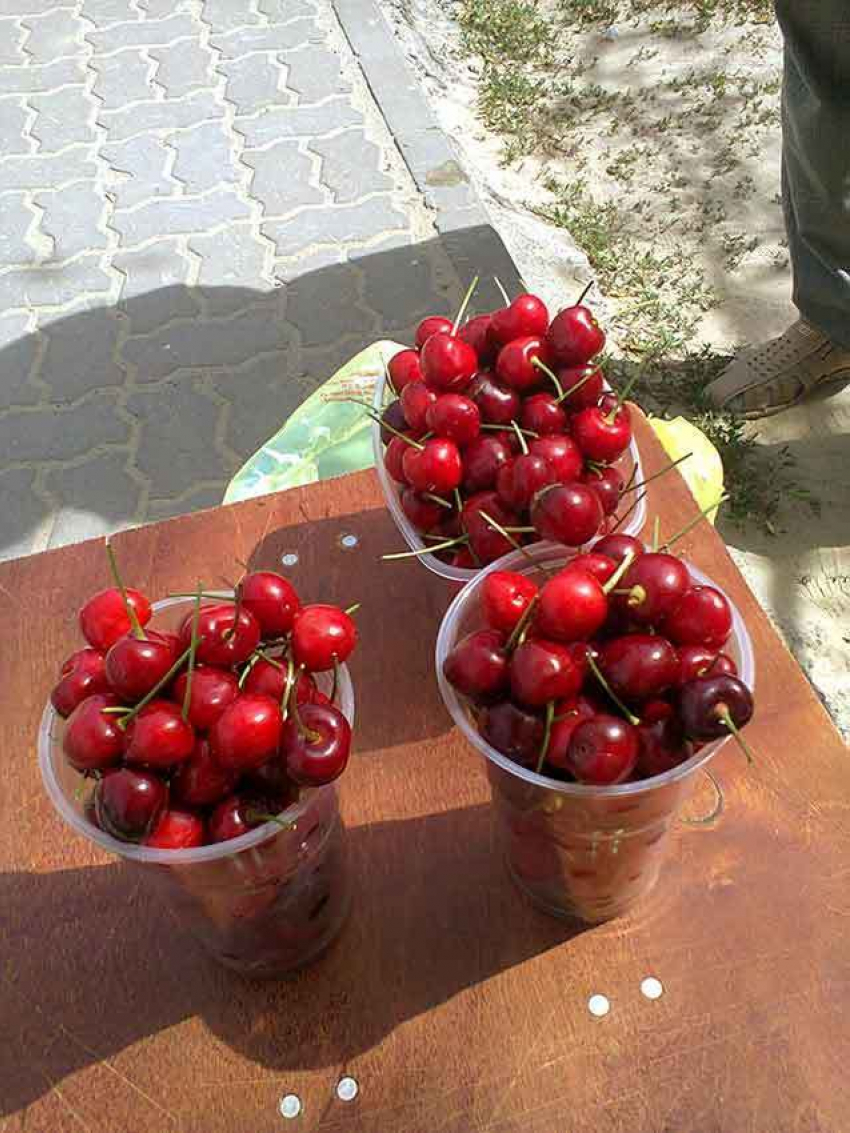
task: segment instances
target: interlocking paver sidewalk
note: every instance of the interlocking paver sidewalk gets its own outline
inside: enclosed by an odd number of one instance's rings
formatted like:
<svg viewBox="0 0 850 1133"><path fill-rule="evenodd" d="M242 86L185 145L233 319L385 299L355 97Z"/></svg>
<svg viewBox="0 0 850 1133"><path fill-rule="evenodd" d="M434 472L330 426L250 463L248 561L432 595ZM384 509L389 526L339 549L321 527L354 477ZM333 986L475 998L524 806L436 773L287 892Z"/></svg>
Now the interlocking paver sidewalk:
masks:
<svg viewBox="0 0 850 1133"><path fill-rule="evenodd" d="M17 555L218 502L232 473L310 391L365 342L383 335L404 336L424 312L450 308L476 258L504 263L504 251L482 216L370 0L0 0L0 557Z"/></svg>

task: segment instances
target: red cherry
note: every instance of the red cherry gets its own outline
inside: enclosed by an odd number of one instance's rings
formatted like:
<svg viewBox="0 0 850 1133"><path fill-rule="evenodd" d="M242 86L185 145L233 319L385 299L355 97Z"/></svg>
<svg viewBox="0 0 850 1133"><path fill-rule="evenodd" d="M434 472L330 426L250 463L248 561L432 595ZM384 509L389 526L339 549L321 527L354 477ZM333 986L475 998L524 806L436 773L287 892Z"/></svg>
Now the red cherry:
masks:
<svg viewBox="0 0 850 1133"><path fill-rule="evenodd" d="M248 693L258 693L270 697L280 704L283 698L287 677L287 667L285 663L261 657L253 665L243 684L243 690ZM315 682L310 674L301 671L295 685L295 693L298 704L314 701L318 693Z"/></svg>
<svg viewBox="0 0 850 1133"><path fill-rule="evenodd" d="M510 675L512 695L519 702L529 707L542 707L550 701L573 697L579 692L582 682L582 675L570 651L560 642L538 639L527 640L515 650L510 660Z"/></svg>
<svg viewBox="0 0 850 1133"><path fill-rule="evenodd" d="M604 389L604 381L601 369L594 365L562 367L555 372L565 396L563 404L570 413L598 405Z"/></svg>
<svg viewBox="0 0 850 1133"><path fill-rule="evenodd" d="M421 350L425 343L433 334L440 333L450 333L453 328L451 320L441 316L428 316L420 322L415 335L415 344L417 349Z"/></svg>
<svg viewBox="0 0 850 1133"><path fill-rule="evenodd" d="M568 768L579 782L594 785L609 785L618 783L628 778L635 766L638 754L638 735L636 729L629 723L616 717L605 714L600 714L579 724L574 730L570 741L567 759Z"/></svg>
<svg viewBox="0 0 850 1133"><path fill-rule="evenodd" d="M300 723L291 717L284 726L281 738L280 750L288 775L294 782L304 786L320 786L336 779L344 770L348 762L351 740L351 731L348 722L342 713L332 706L309 704L300 709Z"/></svg>
<svg viewBox="0 0 850 1133"><path fill-rule="evenodd" d="M545 362L546 358L543 340L537 337L522 337L509 342L500 350L496 363L496 374L499 381L510 388L524 392L539 386L543 380L541 372L533 363L533 359L539 359Z"/></svg>
<svg viewBox="0 0 850 1133"><path fill-rule="evenodd" d="M664 620L663 631L677 645L697 644L720 649L728 638L732 627L731 610L725 596L713 587L696 585L687 590L673 610Z"/></svg>
<svg viewBox="0 0 850 1133"><path fill-rule="evenodd" d="M475 402L466 396L450 393L441 395L429 407L426 413L426 422L428 429L439 436L451 440L461 447L475 439L480 434L480 412Z"/></svg>
<svg viewBox="0 0 850 1133"><path fill-rule="evenodd" d="M618 564L610 557L593 551L575 556L563 569L568 570L578 570L585 571L593 576L600 584L604 585L616 571Z"/></svg>
<svg viewBox="0 0 850 1133"><path fill-rule="evenodd" d="M614 411L613 416L597 406L581 410L571 418L571 433L581 451L587 459L603 463L613 462L625 451L632 439L632 430L628 415L621 410Z"/></svg>
<svg viewBox="0 0 850 1133"><path fill-rule="evenodd" d="M463 464L459 449L453 441L436 437L425 442L422 449L410 447L403 459L403 469L411 487L422 493L433 493L445 496L450 494L460 485L463 473Z"/></svg>
<svg viewBox="0 0 850 1133"><path fill-rule="evenodd" d="M528 452L543 457L552 468L558 482L567 483L578 479L584 467L582 455L574 441L569 436L555 435L549 435L531 440Z"/></svg>
<svg viewBox="0 0 850 1133"><path fill-rule="evenodd" d="M63 717L69 716L80 703L92 695L109 691L109 683L106 677L104 655L94 648L85 648L74 653L63 663L60 673L60 679L51 691L51 702L56 711Z"/></svg>
<svg viewBox="0 0 850 1133"><path fill-rule="evenodd" d="M169 850L189 849L203 845L205 840L205 832L203 820L199 816L188 811L169 808L163 811L156 825L151 832L144 840L145 845L151 848Z"/></svg>
<svg viewBox="0 0 850 1133"><path fill-rule="evenodd" d="M619 471L613 467L607 467L603 469L587 468L580 477L581 481L591 487L598 495L606 516L614 513L619 505L625 485L625 481Z"/></svg>
<svg viewBox="0 0 850 1133"><path fill-rule="evenodd" d="M608 611L608 598L597 579L588 572L570 567L547 581L540 591L538 608L535 618L535 628L545 637L567 642L591 639L604 624Z"/></svg>
<svg viewBox="0 0 850 1133"><path fill-rule="evenodd" d="M707 740L729 736L731 729L728 723L730 719L737 729L742 729L751 719L754 709L752 693L737 677L726 675L702 678L684 684L679 691L679 716L686 735L697 740Z"/></svg>
<svg viewBox="0 0 850 1133"><path fill-rule="evenodd" d="M180 707L171 701L155 698L145 706L129 723L126 729L126 741L125 760L128 764L147 766L158 770L169 768L189 758L195 748L195 736L193 727L182 718Z"/></svg>
<svg viewBox="0 0 850 1133"><path fill-rule="evenodd" d="M79 611L79 622L81 631L86 640L92 647L105 653L119 638L130 632L131 626L120 591L116 588L110 588L93 595ZM138 590L127 588L126 592L128 601L142 626L149 622L152 612L149 600Z"/></svg>
<svg viewBox="0 0 850 1133"><path fill-rule="evenodd" d="M259 624L262 638L266 639L284 636L290 631L294 617L300 606L300 601L294 587L288 580L279 574L269 571L257 571L246 574L239 586L242 607L252 613Z"/></svg>
<svg viewBox="0 0 850 1133"><path fill-rule="evenodd" d="M125 701L133 702L142 698L158 684L174 664L178 657L172 639L166 639L155 631L148 631L146 638L137 638L130 634L117 640L106 655L105 664L106 675L112 688Z"/></svg>
<svg viewBox="0 0 850 1133"><path fill-rule="evenodd" d="M496 750L523 766L536 766L544 734L544 721L537 715L507 701L486 708L481 716L480 727L482 737Z"/></svg>
<svg viewBox="0 0 850 1133"><path fill-rule="evenodd" d="M602 506L596 493L585 485L575 482L543 488L531 505L531 521L541 538L562 543L568 546L579 546L589 541L596 533L603 518Z"/></svg>
<svg viewBox="0 0 850 1133"><path fill-rule="evenodd" d="M570 771L568 752L572 735L579 724L594 717L599 711L595 703L583 694L574 698L558 702L555 707L555 719L551 727L549 743L546 752L546 760L549 765L561 771Z"/></svg>
<svg viewBox="0 0 850 1133"><path fill-rule="evenodd" d="M404 388L400 399L405 418L413 433L421 435L427 431L426 416L428 408L437 400L437 393L422 382L414 382Z"/></svg>
<svg viewBox="0 0 850 1133"><path fill-rule="evenodd" d="M491 325L492 317L489 313L470 318L458 331L458 336L474 350L481 364L486 366L494 357L496 352L491 334Z"/></svg>
<svg viewBox="0 0 850 1133"><path fill-rule="evenodd" d="M231 672L218 668L200 666L193 670L190 696L187 714L188 722L195 728L202 731L208 730L228 705L237 697L239 690L237 678ZM176 679L170 696L182 708L188 681L188 674L185 670Z"/></svg>
<svg viewBox="0 0 850 1133"><path fill-rule="evenodd" d="M262 825L277 814L277 800L253 791L245 791L230 796L218 804L210 816L207 825L207 830L210 842L219 843L239 837Z"/></svg>
<svg viewBox="0 0 850 1133"><path fill-rule="evenodd" d="M673 646L663 636L646 634L627 634L606 642L600 648L598 662L599 667L614 693L629 701L640 701L657 696L677 683L679 674L679 661Z"/></svg>
<svg viewBox="0 0 850 1133"><path fill-rule="evenodd" d="M613 560L619 566L628 554L634 559L639 558L644 552L643 544L633 536L615 532L600 539L595 542L592 549L594 554L601 554Z"/></svg>
<svg viewBox="0 0 850 1133"><path fill-rule="evenodd" d="M441 524L446 511L440 504L421 495L410 488L404 488L400 496L400 504L406 516L417 530L422 533L430 533Z"/></svg>
<svg viewBox="0 0 850 1133"><path fill-rule="evenodd" d="M268 813L277 815L299 800L299 788L289 777L282 759L279 755L246 775L245 783L261 797L269 800L270 806Z"/></svg>
<svg viewBox="0 0 850 1133"><path fill-rule="evenodd" d="M666 772L677 766L689 758L693 750L691 746L685 738L681 724L676 717L671 714L652 721L647 720L644 711L641 724L637 726L639 745L637 771L640 776L649 778Z"/></svg>
<svg viewBox="0 0 850 1133"><path fill-rule="evenodd" d="M511 458L511 450L501 437L489 434L481 434L465 448L463 456L463 487L466 492L476 492L494 488L500 468L508 464Z"/></svg>
<svg viewBox="0 0 850 1133"><path fill-rule="evenodd" d="M522 511L529 507L532 499L540 489L555 482L556 474L544 457L529 452L518 456L511 462L499 469L496 482L497 492L506 505L516 511Z"/></svg>
<svg viewBox="0 0 850 1133"><path fill-rule="evenodd" d="M449 333L444 332L432 335L426 342L421 351L420 361L424 382L433 389L441 391L460 391L469 384L478 367L478 359L473 349L460 338Z"/></svg>
<svg viewBox="0 0 850 1133"><path fill-rule="evenodd" d="M464 695L480 702L494 699L506 691L509 683L508 657L505 651L505 635L498 630L486 629L471 633L456 643L446 658L443 667L444 675L451 685Z"/></svg>
<svg viewBox="0 0 850 1133"><path fill-rule="evenodd" d="M493 571L485 577L481 587L480 598L483 617L489 626L506 634L510 634L538 593L538 587L529 577L515 572L505 571Z"/></svg>
<svg viewBox="0 0 850 1133"><path fill-rule="evenodd" d="M97 825L108 834L121 840L135 842L142 841L156 825L168 802L168 787L157 775L128 768L122 768L100 779L94 789L94 803Z"/></svg>
<svg viewBox="0 0 850 1133"><path fill-rule="evenodd" d="M215 759L223 768L244 771L258 767L272 757L279 745L282 725L281 709L278 702L265 695L243 693L228 706L213 726L210 733L211 751Z"/></svg>
<svg viewBox="0 0 850 1133"><path fill-rule="evenodd" d="M475 560L469 547L463 546L456 549L449 560L452 566L462 569L477 569L478 565Z"/></svg>
<svg viewBox="0 0 850 1133"><path fill-rule="evenodd" d="M239 771L222 768L212 755L208 741L204 739L197 739L192 753L189 758L179 765L171 781L172 793L177 800L188 806L198 807L216 804L234 790L239 777Z"/></svg>
<svg viewBox="0 0 850 1133"><path fill-rule="evenodd" d="M481 492L472 496L465 502L461 515L461 523L464 531L469 535L471 547L481 563L489 563L513 550L513 544L488 523L481 513L483 512L503 528L517 525L517 516L506 509L495 492Z"/></svg>
<svg viewBox="0 0 850 1133"><path fill-rule="evenodd" d="M335 660L344 662L355 647L357 640L357 628L350 615L333 605L315 604L303 607L296 617L292 634L292 651L295 662L312 672L333 670Z"/></svg>
<svg viewBox="0 0 850 1133"><path fill-rule="evenodd" d="M395 354L387 366L390 382L396 394L400 394L406 385L422 379L419 356L416 350L406 349Z"/></svg>
<svg viewBox="0 0 850 1133"><path fill-rule="evenodd" d="M418 436L423 434L419 431L410 430L401 401L397 399L389 404L380 415L380 435L382 443L386 446L400 433Z"/></svg>
<svg viewBox="0 0 850 1133"><path fill-rule="evenodd" d="M103 713L103 708L120 706L120 699L112 693L99 693L89 697L78 705L68 719L63 738L63 751L70 765L80 772L101 770L118 762L123 754L125 743L125 733L118 725L118 715Z"/></svg>
<svg viewBox="0 0 850 1133"><path fill-rule="evenodd" d="M562 434L566 431L567 417L565 411L552 394L543 392L530 395L523 401L520 424L525 429L535 432L541 436L552 434Z"/></svg>
<svg viewBox="0 0 850 1133"><path fill-rule="evenodd" d="M642 625L656 624L676 607L692 583L685 563L671 554L653 552L643 554L629 568L620 583L620 587L631 592L626 596L622 596L621 601L626 607L632 621Z"/></svg>
<svg viewBox="0 0 850 1133"><path fill-rule="evenodd" d="M389 475L396 483L403 484L407 482L403 467L403 459L406 452L411 446L403 439L396 437L389 442L384 454L384 463Z"/></svg>
<svg viewBox="0 0 850 1133"><path fill-rule="evenodd" d="M253 614L245 608L238 609L233 603L224 603L201 608L198 620L198 639L196 659L199 663L226 668L241 664L253 653L260 641L260 626ZM194 615L192 611L184 618L180 628L181 645L184 649L190 644Z"/></svg>
<svg viewBox="0 0 850 1133"><path fill-rule="evenodd" d="M582 366L603 349L605 342L605 335L589 308L582 305L575 305L564 309L553 318L547 333L547 342L556 361L565 366Z"/></svg>
<svg viewBox="0 0 850 1133"><path fill-rule="evenodd" d="M520 413L522 401L518 392L498 383L490 371L481 371L475 375L466 393L478 406L482 421L489 424L504 425L508 426Z"/></svg>
<svg viewBox="0 0 850 1133"><path fill-rule="evenodd" d="M507 307L498 310L491 315L490 333L494 341L502 345L522 336L544 336L548 330L549 322L548 310L540 298L530 293L519 294Z"/></svg>
<svg viewBox="0 0 850 1133"><path fill-rule="evenodd" d="M705 676L728 675L737 676L738 671L734 661L726 654L701 645L683 645L677 650L680 662L680 685Z"/></svg>

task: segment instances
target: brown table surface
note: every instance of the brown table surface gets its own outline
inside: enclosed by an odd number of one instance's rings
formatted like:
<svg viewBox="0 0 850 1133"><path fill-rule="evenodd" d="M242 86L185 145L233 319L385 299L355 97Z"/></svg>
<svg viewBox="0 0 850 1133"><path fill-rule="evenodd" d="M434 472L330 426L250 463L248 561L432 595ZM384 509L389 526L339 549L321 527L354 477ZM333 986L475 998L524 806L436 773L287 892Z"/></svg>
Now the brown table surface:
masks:
<svg viewBox="0 0 850 1133"><path fill-rule="evenodd" d="M355 910L340 941L313 967L281 983L249 983L217 967L179 932L139 880L62 825L42 790L34 755L37 722L59 661L77 645L74 613L82 598L108 581L102 543L94 541L0 565L2 791L0 795L0 1130L42 1133L262 1133L288 1127L308 1130L581 1133L825 1133L850 1129L850 1013L850 768L843 743L709 525L702 521L681 547L731 594L747 620L757 655L757 716L748 733L759 762L750 771L732 744L714 762L726 801L721 817L706 827L680 826L656 894L631 917L583 932L531 910L513 889L492 849L486 783L477 759L452 729L431 671L435 633L453 588L414 562L380 563L379 555L400 545L371 471L301 490L195 514L123 534L114 541L129 581L157 596L238 575L240 561L274 569L289 550L300 555L290 574L306 598L361 604L362 645L352 665L357 697L357 754L340 787L357 887ZM654 484L650 502L669 534L697 510L677 472ZM666 461L649 428L638 423L648 473ZM290 1091L302 1098L303 1116L289 1124L278 1113L279 1098ZM355 1076L361 1092L352 1104L334 1098L341 1074ZM609 997L611 1013L595 1019L586 1006L593 992ZM651 1002L639 989L647 975L661 979L665 994ZM712 802L708 783L691 804L694 815ZM349 551L339 541L350 532L360 541Z"/></svg>

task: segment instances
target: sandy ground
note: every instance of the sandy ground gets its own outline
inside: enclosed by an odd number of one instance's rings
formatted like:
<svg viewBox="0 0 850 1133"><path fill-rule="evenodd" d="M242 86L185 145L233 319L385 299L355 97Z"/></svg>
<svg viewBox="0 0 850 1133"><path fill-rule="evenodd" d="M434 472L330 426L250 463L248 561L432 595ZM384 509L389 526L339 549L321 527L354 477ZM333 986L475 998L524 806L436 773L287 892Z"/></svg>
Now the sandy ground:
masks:
<svg viewBox="0 0 850 1133"><path fill-rule="evenodd" d="M776 120L777 81L781 68L781 37L771 24L755 29L744 42L733 27L686 43L650 35L643 27L617 26L574 40L590 64L581 76L616 94L637 92L640 126L636 137L622 130L601 134L591 120L578 136L573 156L546 154L544 146L504 164L504 140L484 126L476 107L481 64L462 48L453 0L382 0L382 4L435 109L528 284L554 306L564 303L590 274L586 258L565 232L534 215L553 201L545 183L551 174L563 181L579 177L599 201L613 200L628 213L643 198L649 211L634 232L667 229L663 237L687 265L697 265L718 301L700 323L693 337L722 351L781 332L797 315L790 302L791 280L778 197L780 136ZM754 527L720 526L735 559L844 733L850 734L850 473L850 387L835 397L820 399L757 424L758 442L776 455L785 444L797 461L797 479L820 503L820 515L792 502L784 511L784 529L772 536ZM713 62L737 78L738 87L704 111L710 95L686 80L696 66L711 76ZM607 296L600 303L602 316L617 330L618 299ZM734 169L725 168L731 139L740 139ZM759 87L738 97L749 76L759 76ZM686 84L682 97L669 96L671 79ZM705 112L701 130L688 132L691 117ZM610 177L611 164L628 176Z"/></svg>

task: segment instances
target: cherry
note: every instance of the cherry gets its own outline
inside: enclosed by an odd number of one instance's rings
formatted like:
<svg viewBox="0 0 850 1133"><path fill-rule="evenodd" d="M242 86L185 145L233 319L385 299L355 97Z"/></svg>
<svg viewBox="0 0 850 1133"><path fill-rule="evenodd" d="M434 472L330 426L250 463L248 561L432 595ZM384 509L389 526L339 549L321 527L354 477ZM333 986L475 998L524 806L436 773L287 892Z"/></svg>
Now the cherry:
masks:
<svg viewBox="0 0 850 1133"><path fill-rule="evenodd" d="M482 702L494 699L507 690L509 682L509 666L504 633L494 629L486 629L471 633L455 644L445 660L443 667L444 676L454 688L469 698Z"/></svg>
<svg viewBox="0 0 850 1133"><path fill-rule="evenodd" d="M238 794L233 794L218 804L208 819L207 828L210 842L219 843L239 837L264 824L274 812L275 803L252 792L245 792Z"/></svg>
<svg viewBox="0 0 850 1133"><path fill-rule="evenodd" d="M458 332L458 336L474 350L481 364L488 364L494 357L496 352L491 332L492 315L484 314L469 319Z"/></svg>
<svg viewBox="0 0 850 1133"><path fill-rule="evenodd" d="M582 721L574 730L570 740L567 758L568 769L580 783L602 786L616 784L628 778L636 764L639 746L637 729L625 720L606 714L599 714L590 719Z"/></svg>
<svg viewBox="0 0 850 1133"><path fill-rule="evenodd" d="M635 560L644 554L644 546L638 539L629 535L616 532L605 536L594 543L592 550L593 554L601 554L613 560L618 565L629 555Z"/></svg>
<svg viewBox="0 0 850 1133"><path fill-rule="evenodd" d="M109 684L105 670L104 655L96 649L85 648L72 654L62 665L59 680L52 690L50 699L56 711L63 717L69 716L79 704L91 695L109 691Z"/></svg>
<svg viewBox="0 0 850 1133"><path fill-rule="evenodd" d="M556 476L552 467L542 456L529 452L518 456L499 470L496 482L497 492L506 505L516 511L522 511L529 507L532 499L540 489L555 482Z"/></svg>
<svg viewBox="0 0 850 1133"><path fill-rule="evenodd" d="M94 789L94 804L97 823L102 830L118 839L135 842L143 841L156 825L168 802L168 789L165 783L156 775L128 768L122 768L100 779Z"/></svg>
<svg viewBox="0 0 850 1133"><path fill-rule="evenodd" d="M155 631L148 631L145 638L138 638L130 634L118 639L110 648L105 659L106 676L112 688L125 701L134 702L142 698L158 684L174 664L178 655L172 639L164 637Z"/></svg>
<svg viewBox="0 0 850 1133"><path fill-rule="evenodd" d="M468 492L476 492L492 488L495 484L499 470L511 460L511 450L505 441L496 435L482 434L466 447L463 458L463 487Z"/></svg>
<svg viewBox="0 0 850 1133"><path fill-rule="evenodd" d="M103 708L120 706L120 699L114 693L98 693L89 697L77 706L68 719L63 738L63 751L71 766L82 772L101 770L118 762L123 754L125 743L125 734L118 724L116 715L104 713Z"/></svg>
<svg viewBox="0 0 850 1133"><path fill-rule="evenodd" d="M669 553L650 552L641 556L629 567L619 586L631 592L622 598L633 622L644 625L656 624L676 607L692 583L686 565Z"/></svg>
<svg viewBox="0 0 850 1133"><path fill-rule="evenodd" d="M421 350L420 361L424 382L433 389L443 391L460 391L468 385L478 367L478 359L472 347L458 337L446 332L438 332L428 339Z"/></svg>
<svg viewBox="0 0 850 1133"><path fill-rule="evenodd" d="M462 569L477 569L478 565L469 547L463 546L454 550L450 558L450 562L452 566Z"/></svg>
<svg viewBox="0 0 850 1133"><path fill-rule="evenodd" d="M422 379L419 357L417 350L408 349L397 352L386 366L391 384L396 394L400 394L406 385Z"/></svg>
<svg viewBox="0 0 850 1133"><path fill-rule="evenodd" d="M527 397L523 402L520 423L523 428L535 432L541 436L552 434L561 434L565 432L567 421L566 412L551 393L540 392Z"/></svg>
<svg viewBox="0 0 850 1133"><path fill-rule="evenodd" d="M732 627L731 609L725 597L713 587L696 585L687 590L671 613L664 619L663 632L676 644L697 644L719 648L726 642Z"/></svg>
<svg viewBox="0 0 850 1133"><path fill-rule="evenodd" d="M565 565L564 570L575 570L584 571L592 575L600 584L604 585L616 571L618 564L615 560L594 550L576 556Z"/></svg>
<svg viewBox="0 0 850 1133"><path fill-rule="evenodd" d="M544 458L554 470L558 482L567 483L578 479L584 467L582 455L576 444L570 437L561 435L549 435L533 439L528 446L530 453Z"/></svg>
<svg viewBox="0 0 850 1133"><path fill-rule="evenodd" d="M467 445L479 435L481 419L478 405L467 396L449 393L441 395L431 404L426 412L426 422L428 429L443 437L453 441L459 446Z"/></svg>
<svg viewBox="0 0 850 1133"><path fill-rule="evenodd" d="M613 467L607 467L603 469L588 468L581 475L581 481L594 489L599 497L606 516L614 513L619 505L625 485L625 481L619 471Z"/></svg>
<svg viewBox="0 0 850 1133"><path fill-rule="evenodd" d="M97 593L88 600L79 611L79 622L81 631L86 640L92 647L105 653L117 640L131 631L131 625L120 590L116 588L110 588ZM126 592L127 600L135 612L139 622L143 626L149 622L152 614L150 602L140 591L127 587Z"/></svg>
<svg viewBox="0 0 850 1133"><path fill-rule="evenodd" d="M232 602L202 607L198 619L198 640L195 659L199 663L227 668L243 663L255 651L260 639L260 626L253 614L245 608L238 608ZM191 643L194 612L189 612L179 627L181 644L184 649Z"/></svg>
<svg viewBox="0 0 850 1133"><path fill-rule="evenodd" d="M179 765L171 781L172 792L179 801L188 806L199 807L215 804L233 791L239 778L239 771L222 768L214 758L207 740L198 738L190 757Z"/></svg>
<svg viewBox="0 0 850 1133"><path fill-rule="evenodd" d="M737 676L738 671L734 661L727 654L719 652L715 649L699 645L684 645L677 650L680 662L680 675L679 679L681 684L706 676L728 675Z"/></svg>
<svg viewBox="0 0 850 1133"><path fill-rule="evenodd" d="M270 571L254 571L244 577L239 586L242 607L252 613L259 624L262 638L271 638L283 636L290 631L295 614L300 606L299 598L292 584L280 574Z"/></svg>
<svg viewBox="0 0 850 1133"><path fill-rule="evenodd" d="M324 604L314 604L303 607L296 617L292 634L292 651L295 662L312 672L333 670L335 661L342 663L347 659L357 643L357 628L350 615L336 606Z"/></svg>
<svg viewBox="0 0 850 1133"><path fill-rule="evenodd" d="M557 702L555 709L555 718L550 731L550 736L546 751L546 762L559 771L570 771L568 752L573 733L580 723L597 715L599 710L596 704L586 696L578 695L577 697Z"/></svg>
<svg viewBox="0 0 850 1133"><path fill-rule="evenodd" d="M586 458L598 462L605 463L614 461L626 450L632 438L632 428L627 414L620 409L611 414L598 407L592 407L581 410L571 418L571 432L575 441Z"/></svg>
<svg viewBox="0 0 850 1133"><path fill-rule="evenodd" d="M553 318L547 333L547 342L556 361L564 366L583 366L604 348L605 335L591 311L587 306L576 304L561 311Z"/></svg>
<svg viewBox="0 0 850 1133"><path fill-rule="evenodd" d="M380 436L383 444L388 445L392 439L400 434L405 434L409 428L401 401L397 399L389 404L380 415ZM422 435L421 431L417 432L417 436Z"/></svg>
<svg viewBox="0 0 850 1133"><path fill-rule="evenodd" d="M522 643L513 653L510 664L510 675L512 695L519 702L529 707L542 707L551 701L572 697L579 692L582 682L582 674L571 652L561 642L539 639L530 639Z"/></svg>
<svg viewBox="0 0 850 1133"><path fill-rule="evenodd" d="M153 699L127 724L125 760L129 765L139 765L160 769L169 768L189 758L195 747L195 733L191 725L183 719L179 706L169 700Z"/></svg>
<svg viewBox="0 0 850 1133"><path fill-rule="evenodd" d="M545 336L549 326L548 310L542 300L530 293L521 293L509 305L494 312L490 317L490 335L497 344L504 345L518 338L526 336Z"/></svg>
<svg viewBox="0 0 850 1133"><path fill-rule="evenodd" d="M428 492L443 495L451 494L461 483L464 467L458 447L453 441L439 437L435 437L425 442L423 449L410 447L403 457L403 470L411 487L422 493Z"/></svg>
<svg viewBox="0 0 850 1133"><path fill-rule="evenodd" d="M203 845L205 840L205 832L203 820L199 816L188 811L170 808L163 811L156 825L144 840L145 845L151 848L169 850L189 849Z"/></svg>
<svg viewBox="0 0 850 1133"><path fill-rule="evenodd" d="M520 413L522 401L518 392L498 383L490 371L480 371L473 379L466 393L478 406L482 421L489 424L504 425L508 426Z"/></svg>
<svg viewBox="0 0 850 1133"><path fill-rule="evenodd" d="M279 703L282 703L287 680L287 668L285 663L261 656L252 666L243 684L243 691L250 693L260 693L270 697ZM295 682L295 696L298 704L314 702L320 694L311 675L302 671Z"/></svg>
<svg viewBox="0 0 850 1133"><path fill-rule="evenodd" d="M508 511L495 492L482 492L472 496L465 502L461 515L461 521L464 531L468 534L473 552L482 563L489 563L515 549L514 545L510 540L500 533L483 517L482 512L503 528L517 525L517 516L512 512Z"/></svg>
<svg viewBox="0 0 850 1133"><path fill-rule="evenodd" d="M485 708L480 720L481 735L493 748L523 766L536 766L544 735L544 721L538 716L508 701Z"/></svg>
<svg viewBox="0 0 850 1133"><path fill-rule="evenodd" d="M289 777L296 783L303 786L321 786L334 780L343 772L347 764L351 745L351 731L347 720L341 712L332 706L308 704L300 708L300 721L291 717L283 727L280 750Z"/></svg>
<svg viewBox="0 0 850 1133"><path fill-rule="evenodd" d="M417 530L423 533L431 532L440 525L445 514L445 510L440 504L421 495L410 488L404 488L400 495L400 504L406 516Z"/></svg>
<svg viewBox="0 0 850 1133"><path fill-rule="evenodd" d="M627 404L614 392L605 392L599 400L598 407L604 415L612 415L616 412L620 412L631 423L631 413Z"/></svg>
<svg viewBox="0 0 850 1133"><path fill-rule="evenodd" d="M299 797L299 788L288 776L283 760L278 756L248 774L245 781L251 788L267 799L274 801L269 813L278 814L297 801Z"/></svg>
<svg viewBox="0 0 850 1133"><path fill-rule="evenodd" d="M243 693L225 709L210 731L210 744L212 755L223 768L244 771L250 770L260 766L270 758L278 748L281 734L282 722L280 704L267 695L252 693Z"/></svg>
<svg viewBox="0 0 850 1133"><path fill-rule="evenodd" d="M389 443L384 454L384 463L390 477L397 483L403 484L407 482L403 467L403 459L406 452L411 447L406 441L399 437L394 437Z"/></svg>
<svg viewBox="0 0 850 1133"><path fill-rule="evenodd" d="M527 576L512 571L493 571L485 577L481 586L480 597L482 613L485 620L490 627L505 634L511 633L538 593L538 586Z"/></svg>
<svg viewBox="0 0 850 1133"><path fill-rule="evenodd" d="M640 777L652 777L666 772L677 766L689 758L693 752L685 737L680 721L672 713L652 721L647 720L645 711L641 723L637 726L639 746L637 769ZM671 706L667 706L672 711Z"/></svg>
<svg viewBox="0 0 850 1133"><path fill-rule="evenodd" d="M219 668L199 666L193 669L187 716L188 722L195 728L202 731L208 730L229 704L238 697L239 689L237 679L231 672ZM173 687L171 697L182 709L188 681L188 673L184 671L176 678Z"/></svg>
<svg viewBox="0 0 850 1133"><path fill-rule="evenodd" d="M559 368L556 373L564 395L564 404L571 413L597 405L604 389L604 381L601 369L594 365L583 365Z"/></svg>
<svg viewBox="0 0 850 1133"><path fill-rule="evenodd" d="M640 701L658 695L677 683L679 672L679 663L674 647L662 636L646 634L627 634L606 642L600 648L598 663L600 670L615 694L631 701Z"/></svg>
<svg viewBox="0 0 850 1133"><path fill-rule="evenodd" d="M400 400L405 419L414 434L422 435L427 431L426 416L428 408L436 402L438 394L422 382L415 382L406 386L402 392ZM413 447L407 444L407 448Z"/></svg>
<svg viewBox="0 0 850 1133"><path fill-rule="evenodd" d="M421 350L427 340L435 333L450 333L454 327L450 319L440 316L428 316L420 322L415 335L415 344L417 349Z"/></svg>
<svg viewBox="0 0 850 1133"><path fill-rule="evenodd" d="M533 359L545 360L544 344L542 338L527 336L509 341L499 352L496 362L496 377L505 385L522 393L539 386L542 380L541 372L533 364Z"/></svg>
<svg viewBox="0 0 850 1133"><path fill-rule="evenodd" d="M587 542L596 534L603 519L603 510L598 496L590 487L577 482L554 485L543 489L535 498L531 507L531 521L541 538L562 543L568 546L578 546Z"/></svg>
<svg viewBox="0 0 850 1133"><path fill-rule="evenodd" d="M701 678L684 684L679 691L679 715L686 734L696 740L709 740L728 735L730 731L743 728L752 717L754 708L752 693L737 677L722 674L718 676Z"/></svg>
<svg viewBox="0 0 850 1133"><path fill-rule="evenodd" d="M591 639L604 625L608 612L608 598L597 579L588 572L571 567L552 577L541 589L534 627L545 637L568 642Z"/></svg>

